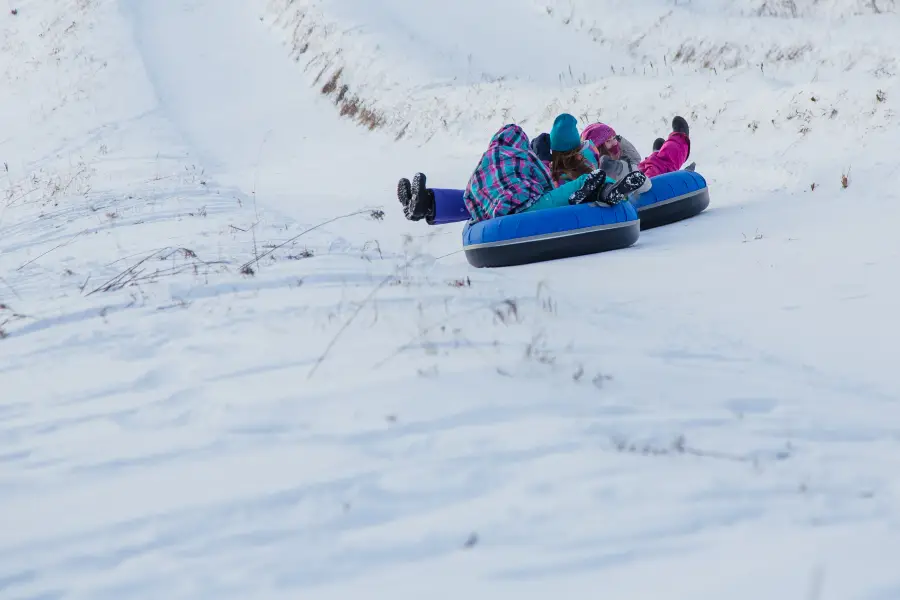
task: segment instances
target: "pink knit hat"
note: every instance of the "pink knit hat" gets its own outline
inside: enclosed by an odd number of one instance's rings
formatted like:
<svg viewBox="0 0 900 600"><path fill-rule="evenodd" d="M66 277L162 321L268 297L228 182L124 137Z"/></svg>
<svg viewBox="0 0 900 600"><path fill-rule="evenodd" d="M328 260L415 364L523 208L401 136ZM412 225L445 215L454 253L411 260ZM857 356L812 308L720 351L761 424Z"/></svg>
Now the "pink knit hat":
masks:
<svg viewBox="0 0 900 600"><path fill-rule="evenodd" d="M602 146L607 141L616 135L616 134L612 127L602 123L594 123L584 129L581 136L583 140L590 140L598 147Z"/></svg>

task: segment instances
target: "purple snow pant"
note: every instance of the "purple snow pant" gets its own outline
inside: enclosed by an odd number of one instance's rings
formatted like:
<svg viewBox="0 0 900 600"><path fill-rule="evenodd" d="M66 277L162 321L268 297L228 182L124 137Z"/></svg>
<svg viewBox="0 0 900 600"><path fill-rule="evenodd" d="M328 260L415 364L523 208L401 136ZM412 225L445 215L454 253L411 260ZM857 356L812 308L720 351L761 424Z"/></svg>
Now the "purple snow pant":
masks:
<svg viewBox="0 0 900 600"><path fill-rule="evenodd" d="M638 165L638 169L649 178L679 170L686 161L690 154L690 139L682 133L672 132L659 150L650 154Z"/></svg>
<svg viewBox="0 0 900 600"><path fill-rule="evenodd" d="M426 221L431 225L438 225L469 220L470 216L463 198L464 190L432 188L434 194L435 206L435 210L434 217Z"/></svg>

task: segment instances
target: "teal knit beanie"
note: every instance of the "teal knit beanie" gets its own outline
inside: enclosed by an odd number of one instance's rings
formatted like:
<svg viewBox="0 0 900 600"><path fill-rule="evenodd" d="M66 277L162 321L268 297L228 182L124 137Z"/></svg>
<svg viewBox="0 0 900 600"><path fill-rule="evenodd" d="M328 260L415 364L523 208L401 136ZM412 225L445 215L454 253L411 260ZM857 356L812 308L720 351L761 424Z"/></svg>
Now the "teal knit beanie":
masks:
<svg viewBox="0 0 900 600"><path fill-rule="evenodd" d="M571 114L563 113L556 118L550 133L551 151L564 152L573 150L581 146L581 141L577 126L577 120Z"/></svg>

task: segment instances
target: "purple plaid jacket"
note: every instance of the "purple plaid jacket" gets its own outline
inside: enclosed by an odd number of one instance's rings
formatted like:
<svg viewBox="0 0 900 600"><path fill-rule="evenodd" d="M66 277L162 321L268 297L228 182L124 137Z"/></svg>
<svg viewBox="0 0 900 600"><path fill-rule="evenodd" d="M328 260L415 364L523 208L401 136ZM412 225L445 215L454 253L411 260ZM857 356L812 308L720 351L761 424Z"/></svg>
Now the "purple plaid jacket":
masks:
<svg viewBox="0 0 900 600"><path fill-rule="evenodd" d="M536 202L540 197L554 188L549 169L530 151L528 137L518 125L507 124L495 134L470 179L464 193L464 201L473 223L522 211Z"/></svg>

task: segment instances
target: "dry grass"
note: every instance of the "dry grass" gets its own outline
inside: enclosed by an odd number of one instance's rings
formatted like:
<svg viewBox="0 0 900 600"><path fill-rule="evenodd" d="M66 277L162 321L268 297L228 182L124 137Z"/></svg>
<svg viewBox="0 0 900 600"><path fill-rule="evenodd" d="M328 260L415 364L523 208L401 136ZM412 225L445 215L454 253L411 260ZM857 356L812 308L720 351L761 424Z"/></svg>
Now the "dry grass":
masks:
<svg viewBox="0 0 900 600"><path fill-rule="evenodd" d="M162 277L174 276L183 273L192 273L206 278L215 267L222 269L227 265L227 261L207 261L200 259L194 251L187 248L172 248L168 247L154 251L101 285L85 295L89 296L99 292L109 292L116 291L143 283L150 283L158 281ZM165 267L149 267L153 260L167 263Z"/></svg>
<svg viewBox="0 0 900 600"><path fill-rule="evenodd" d="M320 90L322 95L334 97L334 101L342 117L350 118L371 131L381 128L388 122L385 116L370 104L366 102L357 95L352 93L348 84L342 83L343 67L334 71Z"/></svg>
<svg viewBox="0 0 900 600"><path fill-rule="evenodd" d="M290 48L290 56L297 63L303 63L303 71L315 73L312 85L317 86L321 94L332 99L341 117L347 118L371 131L389 129L396 132L396 141L407 136L409 124L399 117L389 117L384 108L379 108L374 98L366 98L360 89L354 89L348 81L352 79L345 70L348 65L342 48L333 44L334 40L342 35L341 28L336 26L315 5L302 7L290 0L279 0L273 3L278 5L275 25L287 30L289 35L287 43Z"/></svg>

